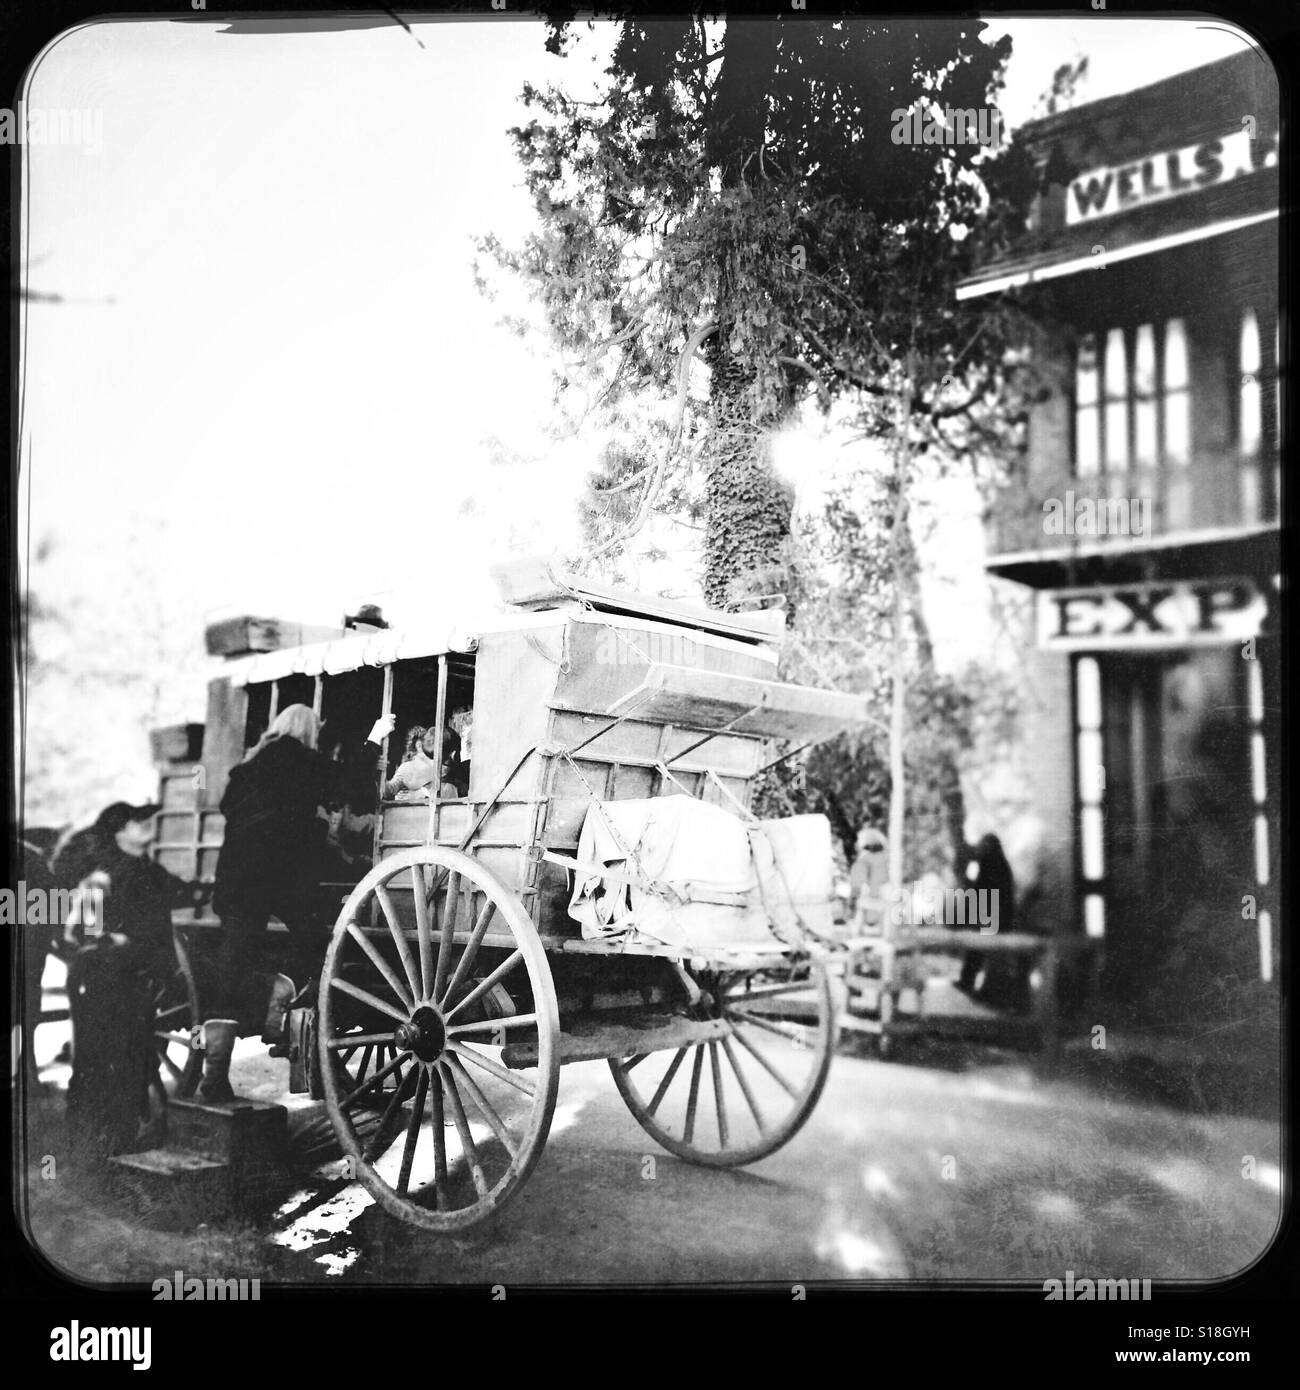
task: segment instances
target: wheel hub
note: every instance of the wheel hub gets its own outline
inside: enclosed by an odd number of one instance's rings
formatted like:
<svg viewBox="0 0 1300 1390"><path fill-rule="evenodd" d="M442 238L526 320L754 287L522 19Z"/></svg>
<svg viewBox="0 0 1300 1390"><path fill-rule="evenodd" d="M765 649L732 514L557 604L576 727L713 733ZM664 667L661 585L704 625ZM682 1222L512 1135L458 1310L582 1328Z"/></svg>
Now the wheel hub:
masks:
<svg viewBox="0 0 1300 1390"><path fill-rule="evenodd" d="M431 1063L437 1060L446 1047L446 1033L444 1024L437 1011L428 1006L421 1006L408 1022L400 1025L396 1031L395 1040L400 1047L410 1050L422 1061Z"/></svg>

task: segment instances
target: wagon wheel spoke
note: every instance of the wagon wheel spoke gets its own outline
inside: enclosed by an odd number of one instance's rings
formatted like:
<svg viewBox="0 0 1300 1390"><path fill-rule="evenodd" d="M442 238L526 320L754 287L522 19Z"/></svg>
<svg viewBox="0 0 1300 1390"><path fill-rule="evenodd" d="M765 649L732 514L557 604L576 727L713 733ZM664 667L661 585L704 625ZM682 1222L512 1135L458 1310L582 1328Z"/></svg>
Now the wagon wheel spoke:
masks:
<svg viewBox="0 0 1300 1390"><path fill-rule="evenodd" d="M703 1058L703 1048L698 1046L694 1050L694 1058L685 1123L685 1141L688 1145L693 1138L695 1117Z"/></svg>
<svg viewBox="0 0 1300 1390"><path fill-rule="evenodd" d="M334 978L330 980L330 987L348 995L371 1008L388 1015L401 1023L406 1023L409 1017L408 1013L401 1012L398 1007L390 1004L371 993L343 979Z"/></svg>
<svg viewBox="0 0 1300 1390"><path fill-rule="evenodd" d="M467 1121L461 1099L449 1066L441 1061L437 1066L443 1079L446 1095L451 1107L454 1122L475 1187L480 1197L485 1197L490 1189L481 1164L481 1158Z"/></svg>
<svg viewBox="0 0 1300 1390"><path fill-rule="evenodd" d="M418 1141L418 1137L424 1114L425 1102L429 1084L428 1071L424 1066L417 1066L418 1080L405 1140L397 1186L398 1192L404 1194L408 1191L412 1165Z"/></svg>
<svg viewBox="0 0 1300 1390"><path fill-rule="evenodd" d="M690 1048L682 1048L677 1053L647 1107L649 1114L653 1117Z"/></svg>
<svg viewBox="0 0 1300 1390"><path fill-rule="evenodd" d="M326 1045L329 1049L339 1051L344 1059L356 1051L362 1044L391 1043L394 1035L389 1033L355 1034L348 1034L338 1038L328 1040Z"/></svg>
<svg viewBox="0 0 1300 1390"><path fill-rule="evenodd" d="M493 1130L502 1145L513 1159L517 1150L504 1121L475 1082L458 1058L453 1055L447 1058L448 1069L464 1088L481 1115Z"/></svg>
<svg viewBox="0 0 1300 1390"><path fill-rule="evenodd" d="M448 1051L474 1064L532 1099L536 1089L516 1073L511 1071L481 1054L463 1043L456 1043L448 1045Z"/></svg>
<svg viewBox="0 0 1300 1390"><path fill-rule="evenodd" d="M476 1001L490 990L519 965L523 963L523 953L516 949L489 975L482 980L466 995L444 1014L444 1018L447 1023L469 1005Z"/></svg>
<svg viewBox="0 0 1300 1390"><path fill-rule="evenodd" d="M760 1065L787 1094L794 1098L798 1097L797 1088L793 1087L786 1078L781 1075L764 1055L737 1029L732 1036L758 1061Z"/></svg>
<svg viewBox="0 0 1300 1390"><path fill-rule="evenodd" d="M431 1123L434 1145L434 1175L435 1197L439 1196L448 1184L448 1170L442 1085L440 1075L437 1085L433 1086L431 1092Z"/></svg>
<svg viewBox="0 0 1300 1390"><path fill-rule="evenodd" d="M720 1145L725 1150L728 1146L728 1129L724 1097L723 1096L721 1071L718 1044L712 1041L708 1044L710 1059Z"/></svg>
<svg viewBox="0 0 1300 1390"><path fill-rule="evenodd" d="M416 1074L423 1069L414 1067L403 1075L380 1118L375 1135L368 1141L363 1151L363 1158L368 1162L373 1162L392 1142L393 1135L392 1124L406 1100L410 1098L411 1088L415 1082Z"/></svg>
<svg viewBox="0 0 1300 1390"><path fill-rule="evenodd" d="M467 978L496 910L495 905L489 897L480 911L470 936L448 984L444 997L453 997L457 988Z"/></svg>
<svg viewBox="0 0 1300 1390"><path fill-rule="evenodd" d="M454 872L448 877L440 928L440 936L435 979L432 993L435 1000L441 1004L445 998L445 989L455 931L457 908L460 892L460 875Z"/></svg>
<svg viewBox="0 0 1300 1390"><path fill-rule="evenodd" d="M431 998L434 975L432 932L428 899L421 865L415 862L411 866L414 905L417 927L417 933L420 961L421 999Z"/></svg>
<svg viewBox="0 0 1300 1390"><path fill-rule="evenodd" d="M350 1104L367 1091L373 1089L375 1085L402 1065L404 1058L400 1056L384 1068L376 1072L370 1079L359 1085L339 1100L340 1107L344 1108Z"/></svg>
<svg viewBox="0 0 1300 1390"><path fill-rule="evenodd" d="M787 1027L783 1027L775 1021L737 1009L731 1008L726 1011L726 1015L731 1021L742 1020L746 1023L787 1039L797 1047L806 1046L807 1040L804 1034Z"/></svg>
<svg viewBox="0 0 1300 1390"><path fill-rule="evenodd" d="M192 1047L192 1026L200 1019L198 995L183 934L173 928L172 937L176 969L151 993L153 1066L150 1084L163 1096L188 1097L196 1089L202 1070L202 1053Z"/></svg>
<svg viewBox="0 0 1300 1390"><path fill-rule="evenodd" d="M729 1038L723 1038L720 1043L729 1062L760 1134L765 1135L767 1131L760 1111L751 1088L744 1074Z"/></svg>
<svg viewBox="0 0 1300 1390"><path fill-rule="evenodd" d="M409 1015L415 1009L415 1000L413 994L406 988L363 931L352 921L345 926L349 935L361 949L363 953L388 985L397 999L404 1007Z"/></svg>
<svg viewBox="0 0 1300 1390"><path fill-rule="evenodd" d="M535 1013L509 1015L468 1024L460 1024L447 1029L448 1037L456 1037L468 1034L488 1032L493 1034L499 1029L524 1026L534 1026L539 1018Z"/></svg>
<svg viewBox="0 0 1300 1390"><path fill-rule="evenodd" d="M416 965L411 953L410 946L391 898L385 886L379 885L376 889L375 897L381 908L390 935L394 942L411 995L418 999L422 994Z"/></svg>

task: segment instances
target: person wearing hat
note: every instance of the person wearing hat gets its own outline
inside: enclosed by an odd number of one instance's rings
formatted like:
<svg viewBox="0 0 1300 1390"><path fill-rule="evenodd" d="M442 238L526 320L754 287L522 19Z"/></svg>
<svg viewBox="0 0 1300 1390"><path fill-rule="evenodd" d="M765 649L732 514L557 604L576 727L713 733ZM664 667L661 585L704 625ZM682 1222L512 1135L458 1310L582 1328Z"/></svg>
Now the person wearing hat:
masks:
<svg viewBox="0 0 1300 1390"><path fill-rule="evenodd" d="M850 870L850 887L858 918L865 925L876 925L881 922L884 912L884 892L888 875L887 837L878 829L868 826L859 831L856 842L857 855Z"/></svg>
<svg viewBox="0 0 1300 1390"><path fill-rule="evenodd" d="M123 936L138 958L149 956L159 960L169 974L173 968L171 914L174 907L192 905L203 897L202 888L171 875L147 855L155 835L155 819L161 807L158 803L115 802L102 811L92 826L70 835L57 851L51 868L60 887L74 890L90 882L104 889L104 921L98 925L102 933ZM80 944L79 922L66 927L65 938L72 947Z"/></svg>
<svg viewBox="0 0 1300 1390"><path fill-rule="evenodd" d="M91 943L81 945L70 969L68 985L74 1041L74 1065L68 1092L68 1131L88 1165L130 1146L147 1111L149 1083L157 1071L152 1046L154 992L177 970L172 937L172 909L200 902L205 890L173 876L149 857L159 804L117 802L104 809L91 827L70 837L57 854L53 871L61 884L87 890L92 886L102 894L102 913L95 923L99 933ZM83 911L80 923L69 923L64 932L86 933L90 914Z"/></svg>

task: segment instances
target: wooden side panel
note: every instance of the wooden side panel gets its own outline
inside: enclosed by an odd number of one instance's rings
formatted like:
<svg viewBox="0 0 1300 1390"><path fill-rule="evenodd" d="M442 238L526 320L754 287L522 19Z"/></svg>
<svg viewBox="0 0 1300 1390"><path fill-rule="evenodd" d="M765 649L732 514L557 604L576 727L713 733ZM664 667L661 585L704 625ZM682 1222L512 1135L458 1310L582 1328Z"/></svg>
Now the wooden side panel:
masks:
<svg viewBox="0 0 1300 1390"><path fill-rule="evenodd" d="M563 649L564 622L558 619L554 628L485 634L476 655L473 736L473 755L470 766L470 799L481 803L498 795L504 781L527 750L544 740ZM535 797L542 763L532 756L502 794L511 798Z"/></svg>
<svg viewBox="0 0 1300 1390"><path fill-rule="evenodd" d="M601 712L639 686L653 663L666 663L730 675L773 679L776 667L757 649L716 645L691 632L665 624L637 623L613 618L599 623L571 622L567 627L571 669L560 676L556 689L556 703L570 709Z"/></svg>
<svg viewBox="0 0 1300 1390"><path fill-rule="evenodd" d="M744 777L752 775L760 764L763 741L734 735L719 734L700 745L701 733L666 728L663 724L629 719L601 733L609 719L557 710L553 727L554 739L570 748L585 744L575 756L580 760L600 760L612 762L653 764L662 757L670 763L680 754L685 754L677 768L698 771L711 768L720 775Z"/></svg>
<svg viewBox="0 0 1300 1390"><path fill-rule="evenodd" d="M205 785L200 794L201 804L215 807L219 804L225 790L231 769L242 758L244 751L243 741L248 712L248 695L246 687L233 685L229 679L222 677L209 682L202 760Z"/></svg>

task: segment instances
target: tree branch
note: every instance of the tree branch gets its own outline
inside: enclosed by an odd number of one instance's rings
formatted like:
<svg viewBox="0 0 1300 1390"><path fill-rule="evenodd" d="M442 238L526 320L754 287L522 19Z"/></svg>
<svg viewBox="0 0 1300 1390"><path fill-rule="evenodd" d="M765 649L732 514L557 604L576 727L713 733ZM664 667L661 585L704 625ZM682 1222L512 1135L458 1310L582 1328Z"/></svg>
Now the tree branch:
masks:
<svg viewBox="0 0 1300 1390"><path fill-rule="evenodd" d="M660 490L669 461L679 445L687 402L690 365L701 343L719 327L717 321L711 321L694 332L688 340L681 355L678 370L678 390L673 425L662 455L655 465L635 515L625 530L591 552L588 559L593 560L624 543L638 533L648 521L653 504Z"/></svg>

